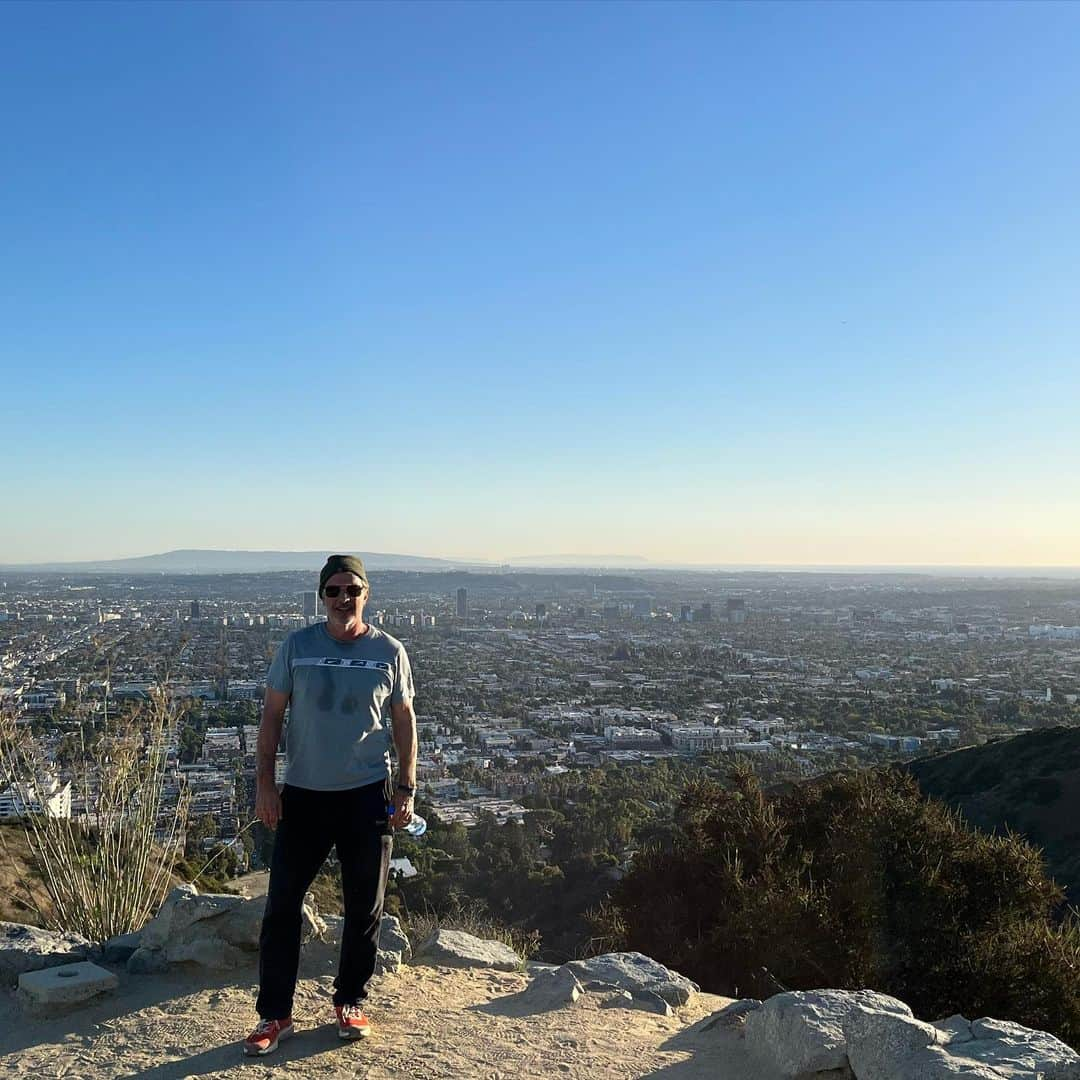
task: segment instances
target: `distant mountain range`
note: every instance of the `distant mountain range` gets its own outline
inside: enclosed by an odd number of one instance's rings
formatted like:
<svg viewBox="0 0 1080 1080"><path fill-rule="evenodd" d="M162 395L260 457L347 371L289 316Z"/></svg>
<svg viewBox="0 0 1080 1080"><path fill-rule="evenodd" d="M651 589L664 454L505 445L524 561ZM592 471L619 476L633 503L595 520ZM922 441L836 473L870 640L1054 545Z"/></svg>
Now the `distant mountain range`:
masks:
<svg viewBox="0 0 1080 1080"><path fill-rule="evenodd" d="M622 569L702 572L831 574L858 575L882 574L922 576L1058 579L1080 578L1080 567L968 567L750 564L665 562L630 554L557 554L514 556L501 561L478 558L453 559L375 552L359 553L371 570L418 571L430 572L471 570L491 572L507 568L602 570ZM82 561L0 564L0 572L208 574L319 570L329 551L271 551L184 549L137 557Z"/></svg>
<svg viewBox="0 0 1080 1080"><path fill-rule="evenodd" d="M1060 727L1029 732L976 747L960 749L907 763L906 767L916 778L924 795L935 797L959 811L970 824L985 831L1001 834L1009 827L1043 850L1049 874L1066 889L1070 903L1080 903L1080 729Z"/></svg>
<svg viewBox="0 0 1080 1080"><path fill-rule="evenodd" d="M256 573L291 571L318 571L329 551L267 551L183 549L143 556L100 560L0 565L3 571L70 573L119 573L128 574L151 573L191 574ZM375 571L425 571L430 572L464 570L492 571L502 567L560 568L641 568L651 565L641 556L565 554L515 557L500 563L478 559L450 559L377 552L350 552L360 555L369 569Z"/></svg>
<svg viewBox="0 0 1080 1080"><path fill-rule="evenodd" d="M0 569L23 572L116 573L132 574L147 573L194 574L257 573L291 571L318 572L327 557L327 550L299 552L186 549L138 557L94 561L5 566ZM389 553L351 552L360 555L368 569L375 571L385 570L442 571L473 567L481 564Z"/></svg>

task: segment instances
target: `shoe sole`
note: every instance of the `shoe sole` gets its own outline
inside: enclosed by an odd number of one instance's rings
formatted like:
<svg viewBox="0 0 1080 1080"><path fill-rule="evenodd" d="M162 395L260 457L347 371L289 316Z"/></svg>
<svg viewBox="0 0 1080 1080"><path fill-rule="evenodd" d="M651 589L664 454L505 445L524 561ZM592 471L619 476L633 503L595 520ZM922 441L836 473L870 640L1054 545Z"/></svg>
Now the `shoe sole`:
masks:
<svg viewBox="0 0 1080 1080"><path fill-rule="evenodd" d="M243 1050L245 1056L265 1056L277 1050L280 1043L292 1037L295 1030L291 1027L289 1029L282 1031L276 1039L264 1049L252 1048L245 1044Z"/></svg>
<svg viewBox="0 0 1080 1080"><path fill-rule="evenodd" d="M369 1037L371 1033L371 1028L358 1029L350 1028L345 1028L338 1026L338 1034L340 1039L350 1041L356 1041L365 1039Z"/></svg>

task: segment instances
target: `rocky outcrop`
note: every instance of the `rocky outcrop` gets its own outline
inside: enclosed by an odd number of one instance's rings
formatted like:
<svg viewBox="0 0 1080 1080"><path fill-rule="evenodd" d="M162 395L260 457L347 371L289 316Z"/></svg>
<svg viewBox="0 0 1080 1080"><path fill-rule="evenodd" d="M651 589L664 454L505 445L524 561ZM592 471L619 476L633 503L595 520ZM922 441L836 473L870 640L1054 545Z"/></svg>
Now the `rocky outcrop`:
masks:
<svg viewBox="0 0 1080 1080"><path fill-rule="evenodd" d="M539 1012L554 1009L577 1002L584 991L576 976L566 966L550 970L542 970L537 972L521 997L522 1004Z"/></svg>
<svg viewBox="0 0 1080 1080"><path fill-rule="evenodd" d="M186 884L174 888L157 914L141 931L139 946L127 960L128 971L134 973L153 973L173 964L190 963L218 970L230 969L250 959L258 949L259 938L266 897L249 899L226 894L199 894L194 885ZM305 942L326 932L326 926L311 906L305 904L303 911L303 933Z"/></svg>
<svg viewBox="0 0 1080 1080"><path fill-rule="evenodd" d="M590 982L600 983L635 994L645 992L657 995L671 1006L684 1006L700 988L691 980L638 952L607 953L587 960L571 961L566 965L587 987Z"/></svg>
<svg viewBox="0 0 1080 1080"><path fill-rule="evenodd" d="M505 971L517 971L521 966L521 960L513 949L501 942L481 939L462 931L438 929L417 948L415 955L416 962L450 967L479 967Z"/></svg>
<svg viewBox="0 0 1080 1080"><path fill-rule="evenodd" d="M0 987L15 987L21 974L28 972L87 960L94 951L91 942L75 934L57 933L18 923L0 922Z"/></svg>
<svg viewBox="0 0 1080 1080"><path fill-rule="evenodd" d="M763 1070L794 1080L853 1078L857 1080L944 1080L960 1076L976 1080L1014 1080L1037 1077L1041 1080L1080 1080L1080 1055L1052 1035L1007 1022L985 1018L969 1022L959 1015L931 1024L916 1020L907 1005L894 998L869 991L819 990L779 994L763 1002L737 1002L699 1024L699 1032L741 1026L747 1049L763 1064Z"/></svg>

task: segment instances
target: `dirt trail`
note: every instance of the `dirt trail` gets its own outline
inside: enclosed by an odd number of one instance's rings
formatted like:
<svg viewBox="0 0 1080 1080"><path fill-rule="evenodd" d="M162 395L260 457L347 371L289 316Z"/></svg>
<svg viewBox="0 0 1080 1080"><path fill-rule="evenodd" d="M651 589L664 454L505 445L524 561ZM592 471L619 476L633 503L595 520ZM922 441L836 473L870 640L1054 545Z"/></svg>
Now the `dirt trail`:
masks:
<svg viewBox="0 0 1080 1080"><path fill-rule="evenodd" d="M570 1080L652 1077L677 1080L766 1080L744 1060L739 1036L729 1031L696 1032L691 1026L726 1003L726 999L703 994L669 1018L622 1008L601 1008L597 995L586 994L578 1004L543 1013L528 1012L515 997L529 983L526 974L411 966L375 981L369 1004L375 1034L364 1043L343 1043L336 1035L331 1001L333 958L305 955L294 1013L298 1034L270 1058L244 1060L238 1045L254 1021L255 966L216 978L201 971L173 972L163 976L129 976L118 968L122 984L116 993L69 1012L36 1015L20 1005L12 991L0 991L0 1076L112 1080L123 1077L175 1080L185 1077L313 1076L403 1080L474 1077L489 1080L560 1077Z"/></svg>

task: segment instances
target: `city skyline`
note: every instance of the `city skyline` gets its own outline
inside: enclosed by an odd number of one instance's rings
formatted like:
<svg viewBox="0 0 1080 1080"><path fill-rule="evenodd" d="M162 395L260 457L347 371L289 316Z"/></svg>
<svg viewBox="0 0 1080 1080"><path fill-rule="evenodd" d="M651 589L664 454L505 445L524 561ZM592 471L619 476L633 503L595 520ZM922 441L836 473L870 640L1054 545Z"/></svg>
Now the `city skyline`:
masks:
<svg viewBox="0 0 1080 1080"><path fill-rule="evenodd" d="M450 4L13 5L0 9L6 52L0 83L11 102L0 213L9 252L0 269L0 403L7 498L0 564L96 560L185 548L383 551L496 562L537 553L626 554L661 565L1066 567L1077 565L1080 371L1074 252L1080 248L1080 148L1069 136L1080 100L1080 9L1070 5Z"/></svg>

